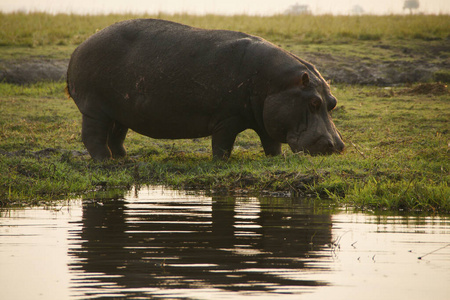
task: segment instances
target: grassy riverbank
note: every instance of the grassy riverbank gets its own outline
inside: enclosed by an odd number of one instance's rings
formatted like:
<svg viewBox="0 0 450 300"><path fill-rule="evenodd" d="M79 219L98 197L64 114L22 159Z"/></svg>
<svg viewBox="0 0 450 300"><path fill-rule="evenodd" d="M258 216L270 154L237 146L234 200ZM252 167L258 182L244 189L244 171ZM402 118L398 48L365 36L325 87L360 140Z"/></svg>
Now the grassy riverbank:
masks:
<svg viewBox="0 0 450 300"><path fill-rule="evenodd" d="M378 87L344 86L334 87L334 92L341 102L332 115L336 124L343 134L347 147L345 154L313 157L302 154L294 154L285 146L283 157L265 158L255 134L248 130L239 136L231 159L227 163L211 161L210 139L182 140L154 140L129 132L126 143L130 157L126 159L102 163L93 162L86 153L80 139L80 116L74 103L63 95L64 83L41 83L29 86L0 84L1 141L0 146L0 198L3 204L18 202L26 203L55 198L68 197L89 191L115 187L128 187L135 184L162 184L181 189L203 189L221 193L242 193L293 194L329 197L339 203L347 203L361 207L450 212L449 164L448 141L450 112L449 91L441 84L425 84L387 89Z"/></svg>
<svg viewBox="0 0 450 300"><path fill-rule="evenodd" d="M349 204L364 208L422 210L443 213L450 213L449 163L450 97L447 86L433 82L385 88L374 86L333 84L333 92L339 99L338 107L333 113L333 119L344 137L348 149L341 155L311 157L303 154L294 154L285 146L283 156L270 158L264 156L258 139L254 133L247 131L239 135L230 162L212 162L209 138L190 140L155 140L130 132L125 143L129 154L129 158L103 163L93 162L86 153L80 138L80 115L74 103L64 96L64 82L51 82L22 85L0 83L0 200L2 205L17 203L27 204L76 196L88 192L117 187L125 188L138 184L160 184L182 189L203 189L217 193L258 193L284 195L304 195L327 197L340 204ZM308 16L297 18L287 16L267 17L234 17L177 15L160 17L204 28L223 28L243 31L262 36L300 55L306 50L315 59L327 58L330 69L348 58L375 62L381 58L385 63L439 60L436 66L450 57L448 46L449 16L382 16L356 17ZM0 61L19 61L41 58L48 60L66 59L78 44L97 30L119 20L138 17L125 15L92 16L29 14L0 14ZM441 78L448 78L448 72L438 70Z"/></svg>

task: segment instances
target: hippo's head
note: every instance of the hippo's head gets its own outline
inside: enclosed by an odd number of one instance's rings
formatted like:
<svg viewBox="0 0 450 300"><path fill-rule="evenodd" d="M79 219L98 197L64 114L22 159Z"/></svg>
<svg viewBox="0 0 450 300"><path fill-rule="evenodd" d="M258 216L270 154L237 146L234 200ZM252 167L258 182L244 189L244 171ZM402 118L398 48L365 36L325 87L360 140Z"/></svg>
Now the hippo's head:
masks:
<svg viewBox="0 0 450 300"><path fill-rule="evenodd" d="M296 77L295 81L281 91L269 95L265 100L263 114L264 125L269 135L274 139L283 143L288 143L293 152L303 151L312 155L319 154L329 154L342 152L344 148L344 143L330 116L329 112L335 108L337 101L335 97L331 94L329 86L318 72L303 71Z"/></svg>

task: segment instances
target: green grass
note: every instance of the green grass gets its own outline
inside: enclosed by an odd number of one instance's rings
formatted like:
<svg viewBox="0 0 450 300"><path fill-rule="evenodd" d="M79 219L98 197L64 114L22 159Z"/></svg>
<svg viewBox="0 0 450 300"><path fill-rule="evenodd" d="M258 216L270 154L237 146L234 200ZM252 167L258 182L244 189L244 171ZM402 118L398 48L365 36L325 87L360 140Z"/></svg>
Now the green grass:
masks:
<svg viewBox="0 0 450 300"><path fill-rule="evenodd" d="M211 161L210 139L182 140L155 140L130 132L126 141L129 158L102 163L93 162L85 153L80 138L80 115L74 103L64 96L64 83L43 83L27 86L19 86L2 83L0 87L1 140L0 145L0 198L3 203L34 203L43 199L64 198L87 192L117 187L127 188L135 184L161 184L181 189L203 189L221 193L274 193L317 196L331 198L337 203L348 204L362 208L416 210L444 213L450 212L449 165L448 141L450 112L450 97L443 85L435 84L387 89L377 87L345 86L333 87L334 94L340 99L338 108L332 113L337 126L343 133L347 148L343 154L315 157L303 154L293 154L285 145L282 157L265 158L256 135L248 130L239 135L234 152L228 162Z"/></svg>
<svg viewBox="0 0 450 300"><path fill-rule="evenodd" d="M231 159L227 162L216 162L211 160L210 138L190 140L155 140L130 132L125 143L129 156L125 159L101 163L93 162L86 153L80 137L81 118L75 104L64 95L64 82L44 82L23 86L0 83L0 203L6 205L35 203L117 188L125 189L137 184L160 184L180 189L202 189L216 193L249 193L305 195L332 199L335 203L363 208L450 213L449 162L450 99L448 88L441 84L435 83L385 89L381 87L336 85L331 88L340 101L333 115L333 119L344 137L347 147L344 154L312 157L304 154L294 154L284 145L282 157L265 158L256 134L248 130L239 135ZM448 44L450 21L449 16L300 16L251 17L245 16L193 16L180 14L153 16L205 28L216 28L238 30L262 36L301 56L305 53L319 53L339 58L334 67L339 68L343 58L348 58L386 63L410 59L439 62L449 58ZM94 32L120 20L150 16L120 15L95 16L32 14L0 14L0 60L57 59L68 59L74 48ZM434 73L437 81L448 82L448 72L443 68Z"/></svg>
<svg viewBox="0 0 450 300"><path fill-rule="evenodd" d="M149 17L166 19L204 28L237 30L261 36L275 42L294 41L298 43L321 43L326 42L345 43L356 39L361 41L398 40L407 40L411 39L424 40L441 40L449 37L450 18L446 15L416 15L400 16L396 15L384 16L332 16L328 15L316 16L290 16L280 15L269 17L239 15L235 16L220 16L216 15L196 16L184 14L167 15L163 14L155 15L102 15L98 16L61 14L53 15L42 13L35 13L31 14L17 13L8 14L0 13L0 46L19 46L32 47L54 45L58 46L77 45L98 30L118 21L140 17Z"/></svg>

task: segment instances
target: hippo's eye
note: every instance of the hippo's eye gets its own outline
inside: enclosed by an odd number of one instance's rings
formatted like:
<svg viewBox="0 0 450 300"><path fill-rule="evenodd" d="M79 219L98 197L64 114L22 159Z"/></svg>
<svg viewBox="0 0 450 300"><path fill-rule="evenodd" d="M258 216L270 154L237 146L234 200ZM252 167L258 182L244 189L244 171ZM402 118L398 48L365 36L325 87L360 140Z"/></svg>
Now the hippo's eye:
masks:
<svg viewBox="0 0 450 300"><path fill-rule="evenodd" d="M317 111L321 106L323 102L321 98L317 97L315 97L310 100L310 106L312 111Z"/></svg>

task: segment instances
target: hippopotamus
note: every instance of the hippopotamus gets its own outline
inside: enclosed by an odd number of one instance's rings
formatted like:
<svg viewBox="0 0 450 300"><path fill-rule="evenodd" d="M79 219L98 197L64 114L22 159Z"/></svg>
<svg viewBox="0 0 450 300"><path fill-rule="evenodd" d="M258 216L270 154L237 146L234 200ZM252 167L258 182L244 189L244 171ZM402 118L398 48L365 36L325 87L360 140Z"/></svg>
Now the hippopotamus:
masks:
<svg viewBox="0 0 450 300"><path fill-rule="evenodd" d="M157 139L190 139L211 136L213 159L228 159L237 135L247 129L253 129L258 135L266 155L280 155L282 143L287 143L293 152L304 152L312 155L338 153L345 147L341 136L328 113L338 104L328 84L314 66L291 53L259 37L235 31L202 29L159 19L134 19L116 23L97 32L77 47L71 56L67 73L67 91L76 104L82 115L82 141L93 159L100 160L123 157L126 153L123 143L129 129L146 136Z"/></svg>

